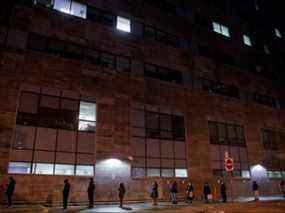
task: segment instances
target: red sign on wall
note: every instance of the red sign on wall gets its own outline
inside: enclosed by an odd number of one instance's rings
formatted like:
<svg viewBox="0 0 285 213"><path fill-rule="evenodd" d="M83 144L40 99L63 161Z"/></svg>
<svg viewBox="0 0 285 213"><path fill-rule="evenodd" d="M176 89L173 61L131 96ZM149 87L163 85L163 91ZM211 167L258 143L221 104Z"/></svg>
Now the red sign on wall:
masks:
<svg viewBox="0 0 285 213"><path fill-rule="evenodd" d="M229 171L233 171L234 169L234 162L232 158L228 157L226 157L225 160L225 170L229 172Z"/></svg>

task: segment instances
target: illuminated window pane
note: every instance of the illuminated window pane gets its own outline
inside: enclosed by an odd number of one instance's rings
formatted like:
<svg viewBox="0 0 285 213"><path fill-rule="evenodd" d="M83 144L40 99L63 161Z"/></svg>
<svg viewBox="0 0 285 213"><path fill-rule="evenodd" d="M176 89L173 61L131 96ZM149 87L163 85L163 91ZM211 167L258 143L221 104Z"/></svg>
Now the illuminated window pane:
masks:
<svg viewBox="0 0 285 213"><path fill-rule="evenodd" d="M243 35L243 40L245 45L249 46L253 46L252 45L250 38L246 35Z"/></svg>
<svg viewBox="0 0 285 213"><path fill-rule="evenodd" d="M74 165L68 165L60 164L56 164L55 167L55 174L58 175L74 175Z"/></svg>
<svg viewBox="0 0 285 213"><path fill-rule="evenodd" d="M162 169L161 174L162 177L173 177L174 175L174 170L172 169Z"/></svg>
<svg viewBox="0 0 285 213"><path fill-rule="evenodd" d="M222 34L227 37L230 37L229 31L228 27L221 25Z"/></svg>
<svg viewBox="0 0 285 213"><path fill-rule="evenodd" d="M187 169L175 169L175 177L187 177L188 176L187 173Z"/></svg>
<svg viewBox="0 0 285 213"><path fill-rule="evenodd" d="M81 131L95 131L96 125L96 123L95 122L83 121L79 121L79 123L78 130Z"/></svg>
<svg viewBox="0 0 285 213"><path fill-rule="evenodd" d="M71 0L55 0L54 3L54 9L64 13L70 14L70 12Z"/></svg>
<svg viewBox="0 0 285 213"><path fill-rule="evenodd" d="M71 5L71 10L70 14L72 14L72 15L86 19L86 16L87 6L83 4L73 1Z"/></svg>
<svg viewBox="0 0 285 213"><path fill-rule="evenodd" d="M274 30L275 34L278 38L282 38L282 35L280 31L276 28Z"/></svg>
<svg viewBox="0 0 285 213"><path fill-rule="evenodd" d="M213 30L215 32L219 34L221 34L227 37L230 37L229 28L223 25L216 22L212 22Z"/></svg>
<svg viewBox="0 0 285 213"><path fill-rule="evenodd" d="M131 26L130 19L125 18L118 16L117 17L117 24L116 28L119 30L126 32L129 32L127 33L131 32Z"/></svg>
<svg viewBox="0 0 285 213"><path fill-rule="evenodd" d="M53 174L53 166L55 165L51 164L40 163L36 163L34 164L33 165L33 173L36 174L44 174L48 175L49 173L49 175Z"/></svg>
<svg viewBox="0 0 285 213"><path fill-rule="evenodd" d="M79 118L80 120L91 121L96 121L96 104L92 103L85 102L81 101L80 104L80 109Z"/></svg>
<svg viewBox="0 0 285 213"><path fill-rule="evenodd" d="M131 175L132 173L132 177L145 177L145 169L143 168L132 168Z"/></svg>
<svg viewBox="0 0 285 213"><path fill-rule="evenodd" d="M30 172L30 168L31 164L30 163L20 162L10 162L9 164L8 173L19 174L29 174Z"/></svg>
<svg viewBox="0 0 285 213"><path fill-rule="evenodd" d="M214 22L213 23L213 28L214 32L221 33L220 25L218 23Z"/></svg>
<svg viewBox="0 0 285 213"><path fill-rule="evenodd" d="M159 177L160 175L160 169L149 168L148 170L147 168L147 176L152 177Z"/></svg>
<svg viewBox="0 0 285 213"><path fill-rule="evenodd" d="M79 176L94 176L94 170L93 166L89 165L77 165L76 168L76 175Z"/></svg>
<svg viewBox="0 0 285 213"><path fill-rule="evenodd" d="M273 171L273 177L276 178L281 178L282 176L281 171Z"/></svg>
<svg viewBox="0 0 285 213"><path fill-rule="evenodd" d="M242 178L250 178L250 172L247 170L242 170L241 173Z"/></svg>

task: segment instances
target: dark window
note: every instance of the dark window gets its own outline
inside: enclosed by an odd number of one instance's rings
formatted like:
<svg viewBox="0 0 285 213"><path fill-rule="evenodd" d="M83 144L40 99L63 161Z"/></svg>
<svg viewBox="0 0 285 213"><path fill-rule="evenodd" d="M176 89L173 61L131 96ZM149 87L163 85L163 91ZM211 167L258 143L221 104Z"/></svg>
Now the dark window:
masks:
<svg viewBox="0 0 285 213"><path fill-rule="evenodd" d="M157 30L156 33L156 39L160 42L167 44L168 39L167 38L167 33Z"/></svg>
<svg viewBox="0 0 285 213"><path fill-rule="evenodd" d="M111 14L95 8L89 6L87 12L87 18L95 22L99 22L105 25L110 26L114 26L115 24L115 16Z"/></svg>
<svg viewBox="0 0 285 213"><path fill-rule="evenodd" d="M78 59L82 59L83 57L83 48L81 46L70 43L67 43L65 49L65 56L71 58Z"/></svg>
<svg viewBox="0 0 285 213"><path fill-rule="evenodd" d="M239 98L240 97L239 93L239 89L235 86L231 85L226 85L222 83L214 82L206 79L202 79L202 90L218 94L226 96L235 98Z"/></svg>
<svg viewBox="0 0 285 213"><path fill-rule="evenodd" d="M122 72L130 72L130 59L126 57L122 57L118 56L117 59L117 71Z"/></svg>
<svg viewBox="0 0 285 213"><path fill-rule="evenodd" d="M99 65L100 63L100 52L96 50L89 49L85 49L84 52L84 57L86 61L90 63L97 64Z"/></svg>
<svg viewBox="0 0 285 213"><path fill-rule="evenodd" d="M115 56L111 54L107 53L104 53L104 51L101 55L101 65L106 68L113 69L115 69Z"/></svg>
<svg viewBox="0 0 285 213"><path fill-rule="evenodd" d="M168 36L168 44L171 46L175 47L179 47L180 43L179 45L180 41L179 43L179 38L177 36L169 35Z"/></svg>
<svg viewBox="0 0 285 213"><path fill-rule="evenodd" d="M279 141L281 137L279 136L281 135L280 132L274 131L263 129L262 132L262 140L264 148L268 150L277 150L278 148L278 141Z"/></svg>
<svg viewBox="0 0 285 213"><path fill-rule="evenodd" d="M257 103L268 106L275 107L276 107L276 99L270 96L260 94L256 93L254 95L254 101Z"/></svg>
<svg viewBox="0 0 285 213"><path fill-rule="evenodd" d="M65 48L65 43L62 41L55 39L50 39L48 42L48 51L52 54L64 56Z"/></svg>
<svg viewBox="0 0 285 213"><path fill-rule="evenodd" d="M146 137L149 138L157 138L171 140L181 141L185 141L185 133L184 120L184 116L180 115L175 115L165 114L153 112L147 112L146 115Z"/></svg>
<svg viewBox="0 0 285 213"><path fill-rule="evenodd" d="M144 37L148 39L155 40L156 36L156 31L153 27L147 26L145 26L144 29Z"/></svg>
<svg viewBox="0 0 285 213"><path fill-rule="evenodd" d="M209 120L209 129L210 143L213 144L219 144L219 139L218 126L216 122L210 122Z"/></svg>
<svg viewBox="0 0 285 213"><path fill-rule="evenodd" d="M182 116L174 115L173 118L173 124L174 132L173 130L174 136L174 140L183 141L185 141L185 132L184 121L184 117Z"/></svg>
<svg viewBox="0 0 285 213"><path fill-rule="evenodd" d="M210 121L208 122L209 132L209 140L211 144L229 145L232 146L246 146L245 140L244 131L243 127L239 125L222 123Z"/></svg>
<svg viewBox="0 0 285 213"><path fill-rule="evenodd" d="M144 76L148 77L161 80L178 84L181 84L182 82L182 73L178 71L168 69L163 67L159 67L154 65L149 64L145 64Z"/></svg>
<svg viewBox="0 0 285 213"><path fill-rule="evenodd" d="M27 45L29 49L30 49L38 51L46 51L47 45L47 39L44 37L40 35L32 33L30 33L28 39Z"/></svg>
<svg viewBox="0 0 285 213"><path fill-rule="evenodd" d="M160 79L160 76L156 66L154 65L149 64L145 64L144 75L148 77L153 78Z"/></svg>

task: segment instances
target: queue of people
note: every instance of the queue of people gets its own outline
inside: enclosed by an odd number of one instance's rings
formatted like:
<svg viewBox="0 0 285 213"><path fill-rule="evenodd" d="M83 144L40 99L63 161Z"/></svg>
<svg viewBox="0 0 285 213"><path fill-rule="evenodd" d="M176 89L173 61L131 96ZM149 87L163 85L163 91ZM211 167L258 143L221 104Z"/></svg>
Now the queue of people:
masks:
<svg viewBox="0 0 285 213"><path fill-rule="evenodd" d="M8 185L7 183L6 188L5 194L7 199L7 208L12 207L12 198L15 190L16 182L13 177L9 177ZM95 185L93 178L90 178L89 184L87 189L88 199L89 201L88 208L94 208ZM62 194L63 202L63 209L67 209L68 205L68 200L70 192L71 186L67 178L64 181ZM185 202L191 204L195 198L195 193L193 183L189 181L185 189ZM178 185L176 181L172 181L169 185L169 193L172 204L178 204L177 197L178 189ZM159 204L157 203L159 196L159 187L158 182L154 181L151 186L150 196L152 200L152 204L155 206ZM210 202L213 198L210 186L207 182L205 182L202 190L203 194L203 198L206 203ZM126 189L124 183L120 183L118 189L119 207L124 209L123 204L124 198L126 193ZM220 188L220 197L222 202L227 202L227 190L225 182L219 180ZM253 180L252 185L253 196L255 200L259 200L259 186L257 182ZM285 183L283 179L279 185L280 192L285 198Z"/></svg>

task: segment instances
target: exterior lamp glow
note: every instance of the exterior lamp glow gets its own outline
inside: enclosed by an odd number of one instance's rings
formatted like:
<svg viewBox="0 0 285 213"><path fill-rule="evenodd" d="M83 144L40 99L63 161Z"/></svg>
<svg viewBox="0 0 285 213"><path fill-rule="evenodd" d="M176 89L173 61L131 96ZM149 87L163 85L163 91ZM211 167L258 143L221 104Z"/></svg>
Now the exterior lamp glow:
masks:
<svg viewBox="0 0 285 213"><path fill-rule="evenodd" d="M267 169L261 165L259 164L252 166L251 169L251 174L253 179L256 180L260 180L266 178L267 178Z"/></svg>
<svg viewBox="0 0 285 213"><path fill-rule="evenodd" d="M106 165L111 166L118 166L122 164L123 163L119 160L114 158L110 158L112 159L109 159L105 161Z"/></svg>

